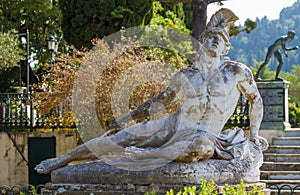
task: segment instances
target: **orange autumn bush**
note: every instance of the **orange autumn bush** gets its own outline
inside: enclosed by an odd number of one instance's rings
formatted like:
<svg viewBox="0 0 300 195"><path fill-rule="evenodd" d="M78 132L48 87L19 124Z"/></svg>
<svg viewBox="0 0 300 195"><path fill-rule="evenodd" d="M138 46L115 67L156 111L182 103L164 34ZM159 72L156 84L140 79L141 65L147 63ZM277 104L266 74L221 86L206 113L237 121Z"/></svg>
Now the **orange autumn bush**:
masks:
<svg viewBox="0 0 300 195"><path fill-rule="evenodd" d="M47 126L52 128L59 124L60 127L72 127L75 123L74 114L72 110L72 95L77 72L84 66L87 70L85 75L80 75L85 82L84 87L88 87L92 85L96 89L93 93L95 100L97 117L101 126L104 130L108 130L110 126L118 116L123 113L122 102L123 95L126 101L125 111L129 111L148 99L160 93L168 84L168 79L185 64L185 60L180 56L171 52L150 48L141 48L136 45L131 45L126 48L122 45L115 44L113 49L108 46L103 40L98 40L96 48L89 52L73 50L72 54L65 56L56 59L56 64L52 66L39 84L34 87L33 100L34 98L34 107L38 112L40 116L47 118ZM146 79L143 73L151 65L151 71L156 72L156 74L161 75L161 79L156 79L154 75L146 74L152 78ZM177 103L175 102L164 108L168 114L177 109ZM93 63L97 63L98 67L103 69L98 74L96 79L90 77L95 70ZM133 84L127 90L128 94L122 94L118 94L119 88L124 90L123 85L129 85L129 83ZM62 108L59 115L49 117L58 107ZM82 98L82 105L91 103ZM88 114L88 110L82 109L83 114ZM134 69L136 72L129 72ZM114 101L119 98L122 100ZM118 109L121 109L120 113Z"/></svg>

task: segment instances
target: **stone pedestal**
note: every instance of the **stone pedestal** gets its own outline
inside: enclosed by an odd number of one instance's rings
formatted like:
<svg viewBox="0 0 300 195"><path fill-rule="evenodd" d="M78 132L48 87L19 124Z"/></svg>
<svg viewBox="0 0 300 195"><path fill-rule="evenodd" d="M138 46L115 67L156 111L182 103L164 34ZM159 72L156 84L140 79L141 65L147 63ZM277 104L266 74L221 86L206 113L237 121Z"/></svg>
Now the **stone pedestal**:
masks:
<svg viewBox="0 0 300 195"><path fill-rule="evenodd" d="M257 84L259 90L263 100L264 110L264 114L260 129L263 130L282 130L290 128L288 108L288 88L289 82L287 81L258 81Z"/></svg>
<svg viewBox="0 0 300 195"><path fill-rule="evenodd" d="M256 167L252 167L257 165L250 162L250 157L242 159L229 161L227 160L218 160L212 159L195 163L184 163L172 162L156 169L144 171L130 171L121 169L99 162L94 162L67 166L59 169L52 172L51 177L52 183L48 183L43 190L43 195L58 194L77 195L100 194L143 194L148 191L151 195L152 188L159 194L164 194L171 189L178 192L178 191L183 190L184 186L195 186L199 187L200 179L204 179L207 181L214 180L217 185L220 186L226 183L234 185L240 183L242 178L247 183L255 183L259 182L260 170Z"/></svg>

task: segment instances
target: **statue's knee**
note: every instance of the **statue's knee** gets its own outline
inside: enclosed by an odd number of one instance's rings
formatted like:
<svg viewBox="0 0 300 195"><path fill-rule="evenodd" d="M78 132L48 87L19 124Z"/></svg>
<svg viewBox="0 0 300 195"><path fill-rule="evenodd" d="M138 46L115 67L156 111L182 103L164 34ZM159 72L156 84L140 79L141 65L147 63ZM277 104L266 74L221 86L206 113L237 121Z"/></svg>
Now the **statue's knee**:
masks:
<svg viewBox="0 0 300 195"><path fill-rule="evenodd" d="M206 160L211 158L212 156L213 158L214 152L214 146L210 145L201 145L199 146L198 147L198 151L200 160Z"/></svg>
<svg viewBox="0 0 300 195"><path fill-rule="evenodd" d="M195 162L212 158L214 154L215 146L214 142L210 139L207 137L199 136L195 138L194 139L190 144L185 152L179 156L178 161L187 162Z"/></svg>

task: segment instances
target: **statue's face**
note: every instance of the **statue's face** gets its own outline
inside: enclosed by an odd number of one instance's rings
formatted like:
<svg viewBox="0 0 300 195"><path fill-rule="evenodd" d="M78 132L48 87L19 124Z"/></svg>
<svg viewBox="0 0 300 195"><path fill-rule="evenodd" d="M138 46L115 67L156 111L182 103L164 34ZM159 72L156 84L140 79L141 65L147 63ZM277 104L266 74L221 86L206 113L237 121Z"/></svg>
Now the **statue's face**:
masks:
<svg viewBox="0 0 300 195"><path fill-rule="evenodd" d="M226 44L224 39L220 34L216 33L210 33L205 39L203 45L204 47L211 56L214 57L220 56L224 54L227 50L226 49Z"/></svg>
<svg viewBox="0 0 300 195"><path fill-rule="evenodd" d="M295 34L294 32L288 32L288 37L292 39L294 38Z"/></svg>

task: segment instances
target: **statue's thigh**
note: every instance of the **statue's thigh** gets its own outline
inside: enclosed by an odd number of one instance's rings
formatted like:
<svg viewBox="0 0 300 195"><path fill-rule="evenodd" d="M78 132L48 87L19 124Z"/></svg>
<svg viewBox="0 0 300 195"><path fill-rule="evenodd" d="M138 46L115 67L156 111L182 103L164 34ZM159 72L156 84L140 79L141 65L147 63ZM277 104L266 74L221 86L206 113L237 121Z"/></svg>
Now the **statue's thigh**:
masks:
<svg viewBox="0 0 300 195"><path fill-rule="evenodd" d="M111 140L123 147L133 146L140 147L154 147L162 145L162 144L174 134L175 130L175 121L176 121L173 115L169 115L167 116L162 118L158 120L155 120L136 124L127 128L123 129L111 137Z"/></svg>

